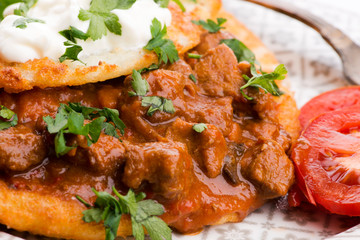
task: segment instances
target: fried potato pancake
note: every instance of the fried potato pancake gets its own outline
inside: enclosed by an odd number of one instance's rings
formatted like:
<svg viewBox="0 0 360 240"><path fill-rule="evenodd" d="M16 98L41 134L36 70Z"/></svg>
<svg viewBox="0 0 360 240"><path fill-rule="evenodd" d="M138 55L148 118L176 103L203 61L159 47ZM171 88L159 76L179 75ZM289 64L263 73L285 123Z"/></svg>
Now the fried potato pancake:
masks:
<svg viewBox="0 0 360 240"><path fill-rule="evenodd" d="M158 59L155 53L141 49L139 50L124 51L113 53L106 53L102 56L95 57L103 60L97 64L92 66L85 66L78 62L73 62L67 61L63 63L46 58L30 60L24 63L9 63L0 59L0 88L4 88L6 92L15 93L37 87L42 88L51 87L72 86L98 82L130 74L133 69L140 69L148 66L153 63L157 63ZM172 24L168 28L168 36L174 43L180 55L198 44L200 40L200 28L190 21L192 16L196 15L204 19L217 12L219 8L218 0L213 1L199 1L199 5L192 2L186 4L194 11L185 13L175 3L171 2L168 7L172 15ZM91 57L83 60L90 63L97 61Z"/></svg>
<svg viewBox="0 0 360 240"><path fill-rule="evenodd" d="M88 223L84 223L82 219L82 212L86 208L75 199L69 201L49 195L41 195L38 193L27 191L19 191L14 189L10 189L5 183L0 181L0 222L12 228L22 231L28 231L34 234L44 235L59 238L86 240L96 240L105 238L105 232L102 224ZM2 65L2 69L0 73L1 86L6 88L9 91L18 91L31 88L34 86L46 87L45 80L50 82L57 77L47 78L55 72L60 76L70 76L62 73L70 71L68 66L60 64L55 64L51 61L47 59L33 61L26 63L22 66L6 66ZM264 70L271 71L275 68L278 63L273 54L262 44L260 40L243 25L230 14L222 10L214 16L227 18L226 29L244 42L248 47L254 51ZM293 138L296 138L300 129L297 119L298 113L294 99L285 87L280 87L288 93L276 99L278 105L273 107L278 109L280 122ZM115 77L115 74L111 71L119 71L116 66L109 66L105 64L92 69L78 71L82 72L83 76L87 76L87 82L105 80L108 76ZM118 233L119 236L127 236L132 234L131 222L126 218L122 218ZM223 217L217 224L222 224L228 222L237 222L242 220L246 216L235 213ZM34 80L34 84L22 77L26 73L32 76L31 72L35 72L39 75L41 80ZM153 62L153 55L149 53L147 62L143 61L128 67L129 70L136 66L146 66ZM202 4L206 2L210 5L217 6L218 0L210 1L208 0L202 1L197 0ZM70 84L83 84L81 78L70 81ZM39 69L38 64L52 69L33 71L32 69ZM197 42L195 39L191 44L184 46L180 52L184 52L191 45ZM70 77L66 77L62 83L68 86ZM13 78L17 79L18 84L15 84ZM172 5L172 11L178 11ZM28 70L24 71L24 65L26 65ZM199 9L195 11L202 12L203 10ZM122 74L129 73L124 70ZM101 75L101 80L96 78ZM74 75L76 70L72 70ZM7 82L7 85L2 82Z"/></svg>

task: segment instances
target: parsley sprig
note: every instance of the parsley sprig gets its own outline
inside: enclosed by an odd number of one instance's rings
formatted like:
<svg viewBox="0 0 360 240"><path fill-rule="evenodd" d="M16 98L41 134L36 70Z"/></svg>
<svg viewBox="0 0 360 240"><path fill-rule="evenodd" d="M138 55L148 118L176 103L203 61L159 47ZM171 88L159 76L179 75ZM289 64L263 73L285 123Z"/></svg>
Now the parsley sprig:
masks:
<svg viewBox="0 0 360 240"><path fill-rule="evenodd" d="M89 146L98 141L98 140L103 129L105 134L115 137L119 139L116 129L119 129L121 134L124 134L125 125L119 117L119 112L116 110L107 108L101 109L83 106L79 103L70 103L67 105L61 103L54 120L52 117L48 116L43 117L43 119L47 125L47 129L50 134L56 134L55 139L55 152L58 157L66 154L77 146L67 146L64 134L73 134L85 136ZM85 125L85 119L93 121Z"/></svg>
<svg viewBox="0 0 360 240"><path fill-rule="evenodd" d="M97 40L102 38L102 36L107 36L107 30L117 35L122 35L122 30L121 32L122 27L120 23L119 24L119 19L117 15L111 12L112 10L117 9L129 9L134 4L136 0L92 0L90 6L89 10L81 9L79 13L78 18L83 21L90 20L89 27L87 33L92 40Z"/></svg>
<svg viewBox="0 0 360 240"><path fill-rule="evenodd" d="M217 18L217 23L210 19L209 18L206 22L203 20L195 21L193 20L192 22L197 25L201 26L205 29L209 31L211 33L216 33L222 29L224 29L225 28L221 26L228 20L224 18Z"/></svg>
<svg viewBox="0 0 360 240"><path fill-rule="evenodd" d="M121 195L114 187L112 189L117 198L106 192L99 192L94 189L92 189L97 198L93 206L88 203L79 196L75 197L89 209L83 212L83 219L86 223L103 221L105 228L106 240L114 240L116 237L121 218L123 214L130 214L133 234L136 240L144 240L145 235L143 226L145 227L152 240L161 240L165 239L168 240L172 239L171 230L164 221L157 217L155 217L161 215L165 212L163 206L153 200L143 200L146 196L145 193L136 194L130 189L125 196Z"/></svg>
<svg viewBox="0 0 360 240"><path fill-rule="evenodd" d="M0 105L0 130L4 130L17 125L18 121L18 119L17 114L16 114L12 111L4 106Z"/></svg>
<svg viewBox="0 0 360 240"><path fill-rule="evenodd" d="M164 38L165 37L167 33L167 28L165 24L163 28L162 29L161 23L158 19L154 18L151 27L150 27L152 38L144 48L145 49L150 51L154 51L157 55L159 59L159 64L163 63L167 64L168 62L173 63L177 61L179 59L178 52L172 40Z"/></svg>
<svg viewBox="0 0 360 240"><path fill-rule="evenodd" d="M134 70L132 76L133 80L131 83L132 87L135 91L130 91L128 92L130 96L138 96L142 97L142 106L145 107L149 107L149 108L146 115L151 116L157 111L161 111L173 114L175 111L175 109L173 105L172 100L164 98L165 97L152 96L148 96L144 97L149 90L149 85L145 78L144 80L140 73L143 70L138 71Z"/></svg>
<svg viewBox="0 0 360 240"><path fill-rule="evenodd" d="M68 40L64 42L65 47L66 45L67 47L65 53L58 59L61 63L65 61L66 60L78 61L84 64L86 64L78 58L79 53L84 49L79 45L77 43L77 39L86 40L89 38L89 35L76 28L72 26L70 26L70 28L66 30L65 30L58 32Z"/></svg>
<svg viewBox="0 0 360 240"><path fill-rule="evenodd" d="M276 84L275 80L281 80L285 79L285 75L287 74L287 70L283 64L281 64L275 68L275 70L271 73L263 73L260 67L259 71L256 67L256 63L258 66L259 64L256 59L254 54L245 44L240 41L236 39L225 39L220 42L225 44L232 49L238 61L245 61L249 62L251 66L250 70L251 70L252 77L250 78L244 74L243 76L247 83L240 88L242 94L246 99L250 100L254 99L245 94L243 90L248 87L254 87L263 89L267 93L269 93L275 96L279 96L283 94L283 93Z"/></svg>

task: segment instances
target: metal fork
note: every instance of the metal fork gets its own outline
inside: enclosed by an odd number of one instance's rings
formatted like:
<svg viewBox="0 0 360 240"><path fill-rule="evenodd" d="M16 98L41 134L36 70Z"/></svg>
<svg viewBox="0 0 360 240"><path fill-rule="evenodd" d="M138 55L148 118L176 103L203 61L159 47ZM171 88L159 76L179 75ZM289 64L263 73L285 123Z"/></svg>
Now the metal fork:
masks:
<svg viewBox="0 0 360 240"><path fill-rule="evenodd" d="M250 2L251 2L282 13L298 20L304 23L319 32L322 37L326 40L337 53L340 57L342 62L344 75L350 84L360 85L360 46L354 42L346 35L342 31L330 24L324 20L305 10L297 7L287 2L279 0L244 0Z"/></svg>

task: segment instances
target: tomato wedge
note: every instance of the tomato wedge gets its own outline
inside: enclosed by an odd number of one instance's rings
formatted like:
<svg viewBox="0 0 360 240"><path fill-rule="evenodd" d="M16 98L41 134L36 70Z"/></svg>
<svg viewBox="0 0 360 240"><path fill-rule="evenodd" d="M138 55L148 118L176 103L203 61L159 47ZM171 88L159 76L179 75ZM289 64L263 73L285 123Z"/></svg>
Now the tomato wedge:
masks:
<svg viewBox="0 0 360 240"><path fill-rule="evenodd" d="M360 106L333 111L323 114L313 120L303 132L292 151L292 158L295 165L295 169L297 178L297 183L309 202L315 205L319 205L333 213L352 216L360 216Z"/></svg>
<svg viewBox="0 0 360 240"><path fill-rule="evenodd" d="M354 106L360 106L360 86L354 86L348 87L341 88L326 92L316 97L311 100L301 108L299 117L300 123L302 128L305 128L312 119L323 113L340 109L347 107Z"/></svg>

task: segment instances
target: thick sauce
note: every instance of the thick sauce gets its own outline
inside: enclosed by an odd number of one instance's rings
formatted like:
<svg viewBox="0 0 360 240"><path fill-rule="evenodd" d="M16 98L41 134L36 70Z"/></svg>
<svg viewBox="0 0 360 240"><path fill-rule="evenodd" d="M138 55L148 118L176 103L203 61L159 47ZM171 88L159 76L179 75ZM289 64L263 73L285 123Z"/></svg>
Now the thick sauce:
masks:
<svg viewBox="0 0 360 240"><path fill-rule="evenodd" d="M173 114L158 111L151 117L146 115L147 108L141 106L141 97L130 97L128 92L132 91L130 75L124 79L77 87L55 88L41 90L37 89L17 94L0 93L0 103L16 112L19 118L19 126L0 132L0 168L2 179L12 188L22 191L34 191L44 194L50 194L66 200L73 201L76 194L81 195L85 200L94 201L94 196L90 187L94 187L99 191L110 191L113 185L121 191L126 192L128 188L145 192L149 198L155 199L165 206L166 211L162 218L171 226L181 232L194 232L206 225L218 223L225 216L233 215L227 221L240 221L251 211L259 206L267 199L285 195L293 180L293 167L285 152L289 149L291 140L277 120L277 106L272 96L253 89L245 91L256 100L250 102L244 99L239 90L243 83L242 74L247 74L248 66L242 63L238 64L233 52L226 45L209 44L215 39L226 37L220 33L207 35L209 42L204 41L193 51L202 51L203 56L200 60L190 59L183 59L171 65L143 74L150 86L149 96L159 96L171 99L177 112ZM79 145L76 150L61 158L56 158L54 153L53 136L47 133L45 124L41 117L48 115L55 116L59 103L79 102L84 105L101 108L105 107L118 109L127 127L121 143L118 139L103 134L97 143L88 148L78 136L66 135L68 142ZM206 123L208 128L200 134L191 129L195 123ZM190 73L197 77L197 84L189 79ZM40 144L28 144L31 138ZM25 133L29 135L25 140L21 137ZM10 146L14 146L11 151L7 150Z"/></svg>

